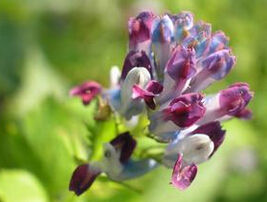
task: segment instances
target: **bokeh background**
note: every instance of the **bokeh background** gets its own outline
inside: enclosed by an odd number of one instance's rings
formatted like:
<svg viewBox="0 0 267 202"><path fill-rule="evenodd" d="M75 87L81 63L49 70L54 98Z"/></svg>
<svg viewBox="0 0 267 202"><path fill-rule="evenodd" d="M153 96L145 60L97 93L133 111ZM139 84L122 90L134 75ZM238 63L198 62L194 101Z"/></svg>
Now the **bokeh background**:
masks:
<svg viewBox="0 0 267 202"><path fill-rule="evenodd" d="M198 202L242 202L267 201L267 123L266 119L267 109L267 28L267 0L143 0L0 0L0 201L7 202L66 202L86 201L103 202L118 202L122 201L137 202L177 202L181 201ZM253 119L249 122L233 120L223 124L228 133L223 146L211 160L200 166L198 176L188 190L181 192L169 185L171 170L159 168L142 178L126 182L136 189L114 183L97 180L90 190L79 198L68 191L68 185L71 174L77 163L77 158L85 159L90 149L86 138L88 134L85 123L92 122L92 106L85 108L78 99L70 99L67 92L72 86L89 79L97 80L108 87L110 66L115 65L121 67L127 50L127 19L145 8L160 13L168 11L176 13L182 10L191 10L197 18L212 23L214 30L222 29L231 39L230 44L237 59L237 65L226 79L215 84L209 91L214 92L236 81L247 81L256 94L250 106L254 113ZM109 140L109 124L96 132L99 137L98 144L91 147L100 147L103 140Z"/></svg>

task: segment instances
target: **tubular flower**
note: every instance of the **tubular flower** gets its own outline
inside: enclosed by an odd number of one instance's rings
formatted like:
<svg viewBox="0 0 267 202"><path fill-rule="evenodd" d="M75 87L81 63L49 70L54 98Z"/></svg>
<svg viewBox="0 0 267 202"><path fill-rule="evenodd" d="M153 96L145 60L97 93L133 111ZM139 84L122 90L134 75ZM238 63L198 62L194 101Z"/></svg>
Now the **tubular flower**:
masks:
<svg viewBox="0 0 267 202"><path fill-rule="evenodd" d="M124 61L121 75L118 69L111 71L111 87L107 89L102 89L94 83L84 84L72 90L70 94L80 96L86 105L98 94L109 104L115 116L130 122L145 116L149 121L147 128L149 133L148 137L153 137L156 141L168 143L159 162L169 168L173 168L171 181L174 186L182 190L186 189L195 178L199 165L211 158L224 141L226 132L221 128L221 122L234 118L248 119L252 117L252 111L246 108L253 96L247 83L236 83L223 90L211 95L205 95L202 91L215 82L221 80L227 76L236 63L236 59L229 46L229 39L221 30L212 34L211 25L202 21L195 22L193 14L189 12L182 12L176 15L166 14L158 17L151 12L142 12L136 17L130 19L128 24L130 41L129 42L129 50ZM126 172L128 167L132 164L130 158L136 143L129 134L124 134L104 146L105 154L104 160L97 164L97 169L92 169L94 164L87 165L85 172L83 167L74 172L70 189L74 190L76 194L81 192L91 185L93 181L100 172L105 172L112 180L125 180L128 176L135 177L139 175ZM142 169L148 171L149 164L147 160L135 162L136 168L135 172L144 173ZM87 179L81 177L88 175Z"/></svg>
<svg viewBox="0 0 267 202"><path fill-rule="evenodd" d="M152 159L132 160L131 156L136 146L136 142L128 132L119 135L108 143L103 144L103 148L104 152L103 157L100 161L86 164L79 165L75 170L72 175L69 187L69 190L75 192L76 195L80 195L89 188L95 180L101 173L105 173L111 180L118 181L126 180L138 177L143 175L156 167L157 163Z"/></svg>

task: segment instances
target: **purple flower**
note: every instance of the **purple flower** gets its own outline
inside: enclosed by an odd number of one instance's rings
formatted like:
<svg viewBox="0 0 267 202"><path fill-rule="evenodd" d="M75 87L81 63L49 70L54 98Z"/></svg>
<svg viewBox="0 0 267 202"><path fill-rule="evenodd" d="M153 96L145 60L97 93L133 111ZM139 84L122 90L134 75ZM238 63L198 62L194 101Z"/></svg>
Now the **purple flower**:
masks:
<svg viewBox="0 0 267 202"><path fill-rule="evenodd" d="M191 87L185 92L197 92L206 88L215 81L223 79L230 71L234 65L235 63L235 57L231 55L230 51L228 49L224 49L216 52L210 55L204 59L198 62L197 67L201 69L197 75L193 78L189 85Z"/></svg>
<svg viewBox="0 0 267 202"><path fill-rule="evenodd" d="M204 124L212 121L219 120L226 120L230 118L235 117L246 119L247 119L252 116L250 110L246 109L246 107L249 102L252 98L254 93L250 91L248 84L244 83L237 83L230 86L226 89L225 90L221 90L217 95L213 96L212 96L206 100L204 105L206 106L207 110L207 111L204 117L197 123L200 124Z"/></svg>
<svg viewBox="0 0 267 202"><path fill-rule="evenodd" d="M228 115L233 116L239 115L241 111L243 111L253 96L253 93L250 91L249 86L247 83L236 83L231 85L227 88L228 89L222 90L219 94L219 99L220 109L221 113L224 113Z"/></svg>
<svg viewBox="0 0 267 202"><path fill-rule="evenodd" d="M82 101L84 105L88 105L91 101L93 99L99 94L100 94L101 90L101 85L93 81L89 81L91 82L86 82L80 85L75 87L70 90L70 95L72 96L76 96L81 97Z"/></svg>
<svg viewBox="0 0 267 202"><path fill-rule="evenodd" d="M212 32L211 25L202 21L194 22L194 15L189 12L184 12L174 15L168 14L157 16L150 12L142 12L137 17L129 19L129 35L130 39L129 50L124 61L121 76L117 68L112 68L111 77L111 88L102 90L99 84L93 82L89 82L75 88L71 91L71 95L80 96L85 104L89 104L94 97L99 94L111 107L115 116L120 120L124 119L120 124L128 123L135 120L138 125L146 117L149 121L148 128L149 136L153 136L157 141L168 143L161 161L167 168L173 168L172 183L175 187L183 190L190 186L197 173L198 165L210 159L222 144L225 138L226 131L222 129L221 122L228 120L235 117L245 119L251 118L253 112L246 108L253 96L247 83L236 83L212 95L205 95L201 92L215 82L221 80L227 76L236 63L236 59L229 46L229 38L221 31ZM95 167L106 174L111 179L117 181L129 179L140 176L156 167L157 163L151 159L143 159L133 160L131 157L137 143L128 133L124 133L104 145L104 156L102 160L89 166L89 170ZM81 173L85 176L89 175L90 178L78 177L71 189L78 193L83 192L92 182L99 173L92 175L82 169L75 176ZM133 126L133 131L140 126Z"/></svg>
<svg viewBox="0 0 267 202"><path fill-rule="evenodd" d="M103 158L99 161L91 164L87 164L79 165L74 171L72 175L69 187L69 191L74 191L77 196L78 196L85 192L90 187L97 177L103 172L107 174L109 178L115 181L120 181L137 177L145 174L151 170L156 168L157 164L154 160L150 159L146 159L135 161L131 160L131 157L136 146L136 142L133 138L128 131L119 135L112 140L108 143L104 144L104 151Z"/></svg>
<svg viewBox="0 0 267 202"><path fill-rule="evenodd" d="M167 121L170 120L176 124L178 126L182 128L191 126L193 124L201 118L202 118L205 112L205 108L203 105L202 101L203 97L202 95L198 93L193 93L195 94L186 94L172 100L167 108L163 110L164 115L164 119Z"/></svg>

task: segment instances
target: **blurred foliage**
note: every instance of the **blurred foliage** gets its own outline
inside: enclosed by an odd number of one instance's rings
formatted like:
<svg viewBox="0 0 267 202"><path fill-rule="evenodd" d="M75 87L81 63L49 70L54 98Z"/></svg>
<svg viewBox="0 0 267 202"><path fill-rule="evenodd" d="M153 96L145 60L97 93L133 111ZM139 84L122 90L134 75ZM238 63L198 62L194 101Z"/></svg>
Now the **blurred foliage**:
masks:
<svg viewBox="0 0 267 202"><path fill-rule="evenodd" d="M229 202L240 201L244 202L267 201L267 162L266 137L267 124L265 116L267 112L266 100L267 96L267 28L267 0L190 0L186 1L178 0L127 0L74 0L0 0L0 7L0 201L9 202L84 201L114 202L123 201L151 201L158 202L167 201ZM210 161L200 166L200 174L188 191L181 192L169 185L171 170L160 168L142 178L128 182L127 186L109 181L104 178L97 180L90 190L80 197L76 197L67 190L71 174L77 164L77 160L97 159L101 154L101 145L116 135L116 124L114 120L99 124L93 120L95 104L85 108L78 99L69 99L68 90L71 86L89 79L96 80L108 86L109 69L113 64L121 67L127 50L127 19L143 9L151 9L159 13L167 11L176 13L182 10L189 10L195 13L195 18L210 22L213 26L213 30L222 29L231 39L230 43L237 58L237 65L228 77L211 88L207 92L215 92L235 81L247 81L255 92L255 97L250 106L254 113L254 120L247 122L235 120L223 124L228 132L224 145ZM139 139L137 155L142 155L148 146L156 143L152 140L144 137ZM138 129L134 133L138 138L142 130ZM129 186L142 190L141 194Z"/></svg>

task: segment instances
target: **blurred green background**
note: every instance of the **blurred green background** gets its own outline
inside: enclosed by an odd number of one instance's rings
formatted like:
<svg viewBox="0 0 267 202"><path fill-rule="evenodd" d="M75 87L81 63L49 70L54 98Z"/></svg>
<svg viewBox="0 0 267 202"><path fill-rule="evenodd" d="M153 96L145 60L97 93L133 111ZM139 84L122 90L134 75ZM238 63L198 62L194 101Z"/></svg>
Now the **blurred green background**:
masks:
<svg viewBox="0 0 267 202"><path fill-rule="evenodd" d="M0 0L0 201L7 202L89 201L114 202L126 201L133 202L177 202L181 201L214 202L232 202L267 201L267 123L266 119L267 109L266 101L267 97L267 0L259 0L138 0ZM176 13L182 10L191 10L196 18L212 23L214 30L222 29L231 39L230 44L237 59L237 65L226 79L215 84L209 91L214 92L236 81L247 81L256 95L250 106L255 114L252 121L231 120L223 125L227 130L227 136L223 146L211 160L200 166L198 175L191 187L183 193L169 185L171 170L160 168L139 179L127 182L132 186L142 190L142 194L116 183L97 180L90 190L79 198L68 191L68 185L71 174L77 163L74 157L85 159L90 151L86 137L88 132L84 123L92 123L92 106L85 108L78 99L70 99L67 92L71 87L89 79L99 81L108 87L109 79L109 69L113 64L121 67L127 50L127 19L144 9L151 9L159 14L168 11ZM110 124L105 124L97 130L98 146L109 139Z"/></svg>

